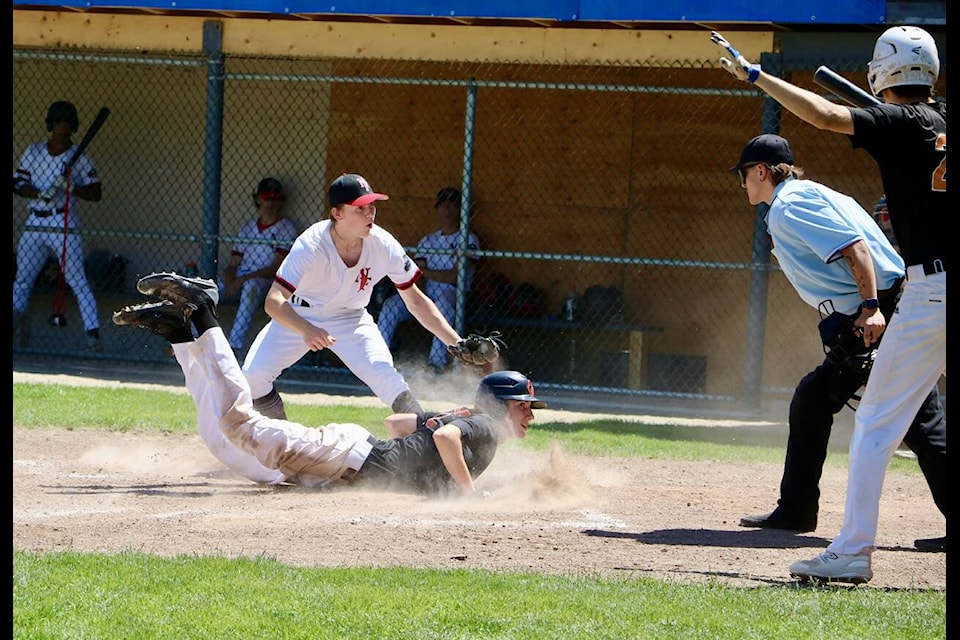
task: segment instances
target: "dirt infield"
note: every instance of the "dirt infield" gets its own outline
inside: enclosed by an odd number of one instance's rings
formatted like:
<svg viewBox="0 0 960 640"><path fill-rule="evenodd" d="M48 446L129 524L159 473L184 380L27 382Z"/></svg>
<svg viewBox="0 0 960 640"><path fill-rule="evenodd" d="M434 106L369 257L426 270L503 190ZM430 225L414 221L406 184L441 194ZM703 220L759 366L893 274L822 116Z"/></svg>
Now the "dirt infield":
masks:
<svg viewBox="0 0 960 640"><path fill-rule="evenodd" d="M799 535L738 527L739 516L771 508L781 471L781 465L659 461L635 458L595 458L567 454L557 443L548 453L532 453L507 443L477 485L492 494L488 499L438 500L405 494L344 489L320 492L291 487L264 488L233 475L208 453L198 436L55 429L29 429L13 426L13 549L37 551L141 552L163 556L204 555L266 557L297 566L405 566L523 571L580 576L646 576L686 582L716 581L736 585L790 583L787 567L794 560L815 556L837 531L842 515L846 470L827 467L822 483L820 526L815 533ZM885 485L873 579L868 587L946 589L946 555L916 552L913 539L942 535L945 526L921 475L890 472Z"/></svg>

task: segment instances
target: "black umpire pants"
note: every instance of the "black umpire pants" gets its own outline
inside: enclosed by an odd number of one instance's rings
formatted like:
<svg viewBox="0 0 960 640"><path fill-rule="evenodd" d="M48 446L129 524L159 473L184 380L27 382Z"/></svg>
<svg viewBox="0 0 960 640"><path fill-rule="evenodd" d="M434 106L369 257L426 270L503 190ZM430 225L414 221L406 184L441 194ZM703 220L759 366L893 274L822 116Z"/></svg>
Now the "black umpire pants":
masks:
<svg viewBox="0 0 960 640"><path fill-rule="evenodd" d="M777 512L792 518L816 520L819 507L819 485L834 418L862 387L859 376L826 359L822 364L802 378L795 390L789 409L789 433ZM940 400L938 388L934 386L912 422L903 442L915 453L935 503L946 518L947 510L946 416ZM888 322L893 314L899 295L881 300L881 311Z"/></svg>

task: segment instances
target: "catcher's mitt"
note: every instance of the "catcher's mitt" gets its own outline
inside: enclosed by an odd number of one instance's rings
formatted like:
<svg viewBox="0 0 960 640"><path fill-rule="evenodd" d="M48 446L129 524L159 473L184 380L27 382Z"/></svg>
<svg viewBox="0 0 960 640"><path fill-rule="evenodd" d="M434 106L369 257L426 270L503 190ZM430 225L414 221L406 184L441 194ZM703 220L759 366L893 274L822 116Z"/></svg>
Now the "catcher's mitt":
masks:
<svg viewBox="0 0 960 640"><path fill-rule="evenodd" d="M447 346L448 352L461 361L467 364L482 366L486 364L496 362L500 357L501 350L505 350L506 346L497 331L493 331L487 337L476 334L471 334L461 339L455 344Z"/></svg>

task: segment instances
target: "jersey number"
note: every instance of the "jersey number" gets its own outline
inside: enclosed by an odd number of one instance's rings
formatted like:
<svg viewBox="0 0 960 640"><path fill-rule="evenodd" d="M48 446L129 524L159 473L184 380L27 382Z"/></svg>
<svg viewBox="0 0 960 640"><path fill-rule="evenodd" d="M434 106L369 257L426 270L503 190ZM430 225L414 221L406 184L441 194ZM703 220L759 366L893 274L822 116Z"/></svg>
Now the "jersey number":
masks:
<svg viewBox="0 0 960 640"><path fill-rule="evenodd" d="M946 164L946 155L944 157L932 174L931 186L933 191L939 191L946 192L947 173ZM935 146L938 151L946 151L946 134L938 134L936 141Z"/></svg>

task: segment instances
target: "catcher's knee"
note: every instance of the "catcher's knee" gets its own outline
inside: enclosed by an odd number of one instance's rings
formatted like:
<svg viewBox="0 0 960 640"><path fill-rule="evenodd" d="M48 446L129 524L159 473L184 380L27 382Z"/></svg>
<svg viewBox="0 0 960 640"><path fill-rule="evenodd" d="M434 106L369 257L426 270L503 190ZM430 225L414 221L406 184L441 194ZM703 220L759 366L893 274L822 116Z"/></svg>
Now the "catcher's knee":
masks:
<svg viewBox="0 0 960 640"><path fill-rule="evenodd" d="M269 418L287 420L283 400L275 388L266 395L253 400L253 407L263 415Z"/></svg>

